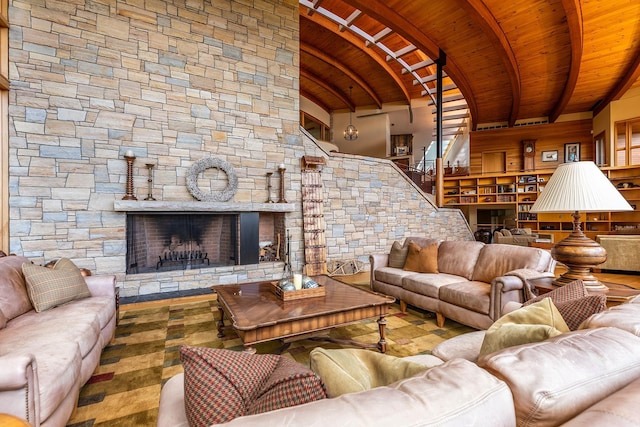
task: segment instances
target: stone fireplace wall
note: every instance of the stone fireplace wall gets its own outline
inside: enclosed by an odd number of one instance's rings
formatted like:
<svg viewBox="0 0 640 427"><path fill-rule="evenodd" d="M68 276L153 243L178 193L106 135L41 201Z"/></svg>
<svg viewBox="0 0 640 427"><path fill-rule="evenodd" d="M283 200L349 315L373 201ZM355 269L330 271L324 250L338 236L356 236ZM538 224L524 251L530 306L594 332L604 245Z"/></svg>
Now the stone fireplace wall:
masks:
<svg viewBox="0 0 640 427"><path fill-rule="evenodd" d="M195 0L43 2L39 0L13 0L9 8L10 32L10 228L11 252L25 255L38 264L65 256L96 274L117 274L122 296L154 293L281 277L284 264L278 262L156 273L126 274L126 213L114 210L114 203L125 195L126 173L125 150L133 150L136 157L133 169L135 194L141 201L147 194L147 164L153 164L153 197L165 201L194 201L184 184L187 170L197 159L217 157L232 165L238 177L238 190L233 199L235 203L264 203L267 199L266 174L272 171L274 193L278 188L278 164L286 164L286 199L297 206L294 212L285 213L285 227L290 233L293 268L301 269L303 256L300 184L300 158L304 155L325 155L316 145L302 137L299 128L299 73L298 2L294 0ZM458 210L438 210L386 161L339 155L329 158L324 175L328 254L332 259L365 258L369 253L386 251L393 239L416 233L452 239L471 239L469 227ZM210 169L204 178L213 191L225 187L225 175Z"/></svg>

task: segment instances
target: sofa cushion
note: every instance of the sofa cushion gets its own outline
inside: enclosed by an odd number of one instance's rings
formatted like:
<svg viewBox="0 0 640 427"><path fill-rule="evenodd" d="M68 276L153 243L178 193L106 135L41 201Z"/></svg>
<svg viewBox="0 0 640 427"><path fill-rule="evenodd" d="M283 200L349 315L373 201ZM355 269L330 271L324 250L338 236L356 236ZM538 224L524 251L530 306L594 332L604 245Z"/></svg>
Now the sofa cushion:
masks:
<svg viewBox="0 0 640 427"><path fill-rule="evenodd" d="M486 245L478 241L445 241L439 244L438 253L438 272L445 273L463 277L468 280L472 278L475 265L482 249Z"/></svg>
<svg viewBox="0 0 640 427"><path fill-rule="evenodd" d="M183 346L180 349L180 357L184 369L185 399L185 409L190 426L206 426L229 421L236 417L259 411L265 408L275 409L286 406L308 402L326 396L324 387L317 376L311 371L298 364L292 365L284 361L283 370L278 370L278 366L281 362L282 356L268 354L260 355L217 349Z"/></svg>
<svg viewBox="0 0 640 427"><path fill-rule="evenodd" d="M389 255L388 262L388 266L394 268L398 268L402 269L405 263L409 249L408 240L406 240L404 245L397 241L393 242Z"/></svg>
<svg viewBox="0 0 640 427"><path fill-rule="evenodd" d="M640 337L640 304L634 303L627 303L611 307L605 311L592 315L581 324L579 329L588 329L611 326L622 329Z"/></svg>
<svg viewBox="0 0 640 427"><path fill-rule="evenodd" d="M389 384L414 375L429 368L423 365L396 357L362 349L325 349L317 347L310 352L310 366L313 371L320 376L326 386L329 397L336 397L344 394L358 392Z"/></svg>
<svg viewBox="0 0 640 427"><path fill-rule="evenodd" d="M507 383L513 395L518 425L555 426L567 421L576 416L591 406L624 387L640 376L640 338L618 328L600 328L588 330L574 331L537 343L507 348L487 356L479 361L479 365Z"/></svg>
<svg viewBox="0 0 640 427"><path fill-rule="evenodd" d="M433 349L431 354L445 361L447 361L458 358L465 359L475 363L478 359L486 331L482 330L467 333L448 339L439 344Z"/></svg>
<svg viewBox="0 0 640 427"><path fill-rule="evenodd" d="M73 300L86 298L91 296L89 290L79 269L67 259L61 259L51 268L39 266L29 263L23 263L22 268L27 286L27 291L34 308L38 313Z"/></svg>
<svg viewBox="0 0 640 427"><path fill-rule="evenodd" d="M593 314L601 312L606 309L606 297L604 294L594 295L589 295L586 288L581 280L576 280L567 284L552 291L526 301L522 306L526 306L537 302L545 298L550 298L562 316L570 330L575 330L589 317Z"/></svg>
<svg viewBox="0 0 640 427"><path fill-rule="evenodd" d="M507 347L542 341L569 331L568 327L557 309L549 297L540 301L512 312L501 317L486 331L479 354L479 358Z"/></svg>
<svg viewBox="0 0 640 427"><path fill-rule="evenodd" d="M639 425L637 412L638 398L640 395L640 379L637 379L629 385L600 401L564 424L563 427L605 426L628 427L636 427Z"/></svg>
<svg viewBox="0 0 640 427"><path fill-rule="evenodd" d="M403 278L410 276L418 274L412 271L408 271L401 269L389 267L382 267L374 270L374 276L375 280L399 287L403 286Z"/></svg>
<svg viewBox="0 0 640 427"><path fill-rule="evenodd" d="M26 258L17 256L5 256L0 258L0 307L7 321L12 319L33 309L26 289L24 277L22 271L22 264L30 261Z"/></svg>
<svg viewBox="0 0 640 427"><path fill-rule="evenodd" d="M71 303L38 313L33 310L9 321L5 329L0 331L2 343L0 347L0 355L5 350L5 346L9 349L22 346L25 337L29 337L29 340L44 345L50 345L54 346L61 341L67 342L77 345L83 358L98 344L102 344L100 338L100 327L97 313L87 310L81 305L76 306Z"/></svg>
<svg viewBox="0 0 640 427"><path fill-rule="evenodd" d="M464 281L450 284L440 287L439 294L439 299L443 301L459 307L462 307L475 312L489 315L490 303L490 298L491 284L477 281Z"/></svg>
<svg viewBox="0 0 640 427"><path fill-rule="evenodd" d="M462 277L443 273L422 273L416 274L408 275L402 279L402 287L408 291L410 291L420 295L424 295L438 300L441 287L454 283L458 283L463 279Z"/></svg>
<svg viewBox="0 0 640 427"><path fill-rule="evenodd" d="M484 282L491 283L494 278L499 277L510 271L520 269L530 269L542 272L548 267L551 259L549 252L541 249L519 246L499 244L488 244L483 247L477 259L472 276L473 280Z"/></svg>
<svg viewBox="0 0 640 427"><path fill-rule="evenodd" d="M410 241L408 247L408 254L403 268L404 270L413 271L421 273L438 273L437 259L438 249L438 243L436 242L432 243L425 247L421 247L413 241Z"/></svg>
<svg viewBox="0 0 640 427"><path fill-rule="evenodd" d="M442 240L432 238L416 236L410 236L405 239L405 244L407 244L412 241L421 247L425 247L430 245L434 243L438 243L438 245L441 241Z"/></svg>

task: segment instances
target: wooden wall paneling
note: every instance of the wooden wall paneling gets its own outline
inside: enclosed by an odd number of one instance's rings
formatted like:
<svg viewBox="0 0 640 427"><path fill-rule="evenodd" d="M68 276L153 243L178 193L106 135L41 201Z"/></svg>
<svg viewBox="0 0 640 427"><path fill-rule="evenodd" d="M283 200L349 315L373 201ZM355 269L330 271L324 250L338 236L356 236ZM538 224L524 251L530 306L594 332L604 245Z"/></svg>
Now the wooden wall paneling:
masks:
<svg viewBox="0 0 640 427"><path fill-rule="evenodd" d="M536 152L534 164L535 169L553 169L564 162L564 144L571 142L581 142L581 160L593 160L592 120L586 120L574 121L488 130L470 131L470 174L482 173L482 152L504 151L506 155L506 172L518 172L523 170L522 140L536 139ZM541 162L542 151L551 151L558 150L558 162Z"/></svg>

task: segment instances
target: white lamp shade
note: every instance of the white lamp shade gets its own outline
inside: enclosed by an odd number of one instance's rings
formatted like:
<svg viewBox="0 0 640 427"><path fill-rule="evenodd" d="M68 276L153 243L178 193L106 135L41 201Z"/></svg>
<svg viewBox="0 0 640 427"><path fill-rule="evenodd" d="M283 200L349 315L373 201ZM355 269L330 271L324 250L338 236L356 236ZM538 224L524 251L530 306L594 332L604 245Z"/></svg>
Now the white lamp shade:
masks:
<svg viewBox="0 0 640 427"><path fill-rule="evenodd" d="M532 206L529 212L572 212L576 211L591 212L625 211L633 209L611 182L593 162L587 161L563 163L559 165Z"/></svg>

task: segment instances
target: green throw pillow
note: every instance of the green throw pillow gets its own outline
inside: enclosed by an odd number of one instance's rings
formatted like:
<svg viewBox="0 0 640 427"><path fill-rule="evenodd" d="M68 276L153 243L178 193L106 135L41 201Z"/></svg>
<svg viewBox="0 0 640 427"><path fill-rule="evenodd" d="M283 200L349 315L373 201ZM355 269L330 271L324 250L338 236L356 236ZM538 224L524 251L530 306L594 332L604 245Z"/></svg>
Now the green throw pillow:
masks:
<svg viewBox="0 0 640 427"><path fill-rule="evenodd" d="M428 369L429 367L418 363L409 361L396 357L362 349L325 349L318 347L310 352L310 367L322 380L326 387L329 397L335 397L348 393L358 392L385 385L413 376Z"/></svg>
<svg viewBox="0 0 640 427"><path fill-rule="evenodd" d="M479 357L495 352L508 347L541 341L570 331L558 310L549 297L540 301L514 311L503 316L499 319L486 331L480 352Z"/></svg>
<svg viewBox="0 0 640 427"><path fill-rule="evenodd" d="M68 259L62 258L51 268L40 266L25 262L22 266L22 270L25 278L27 291L32 304L36 312L41 312L74 300L90 297L91 294L79 268Z"/></svg>

